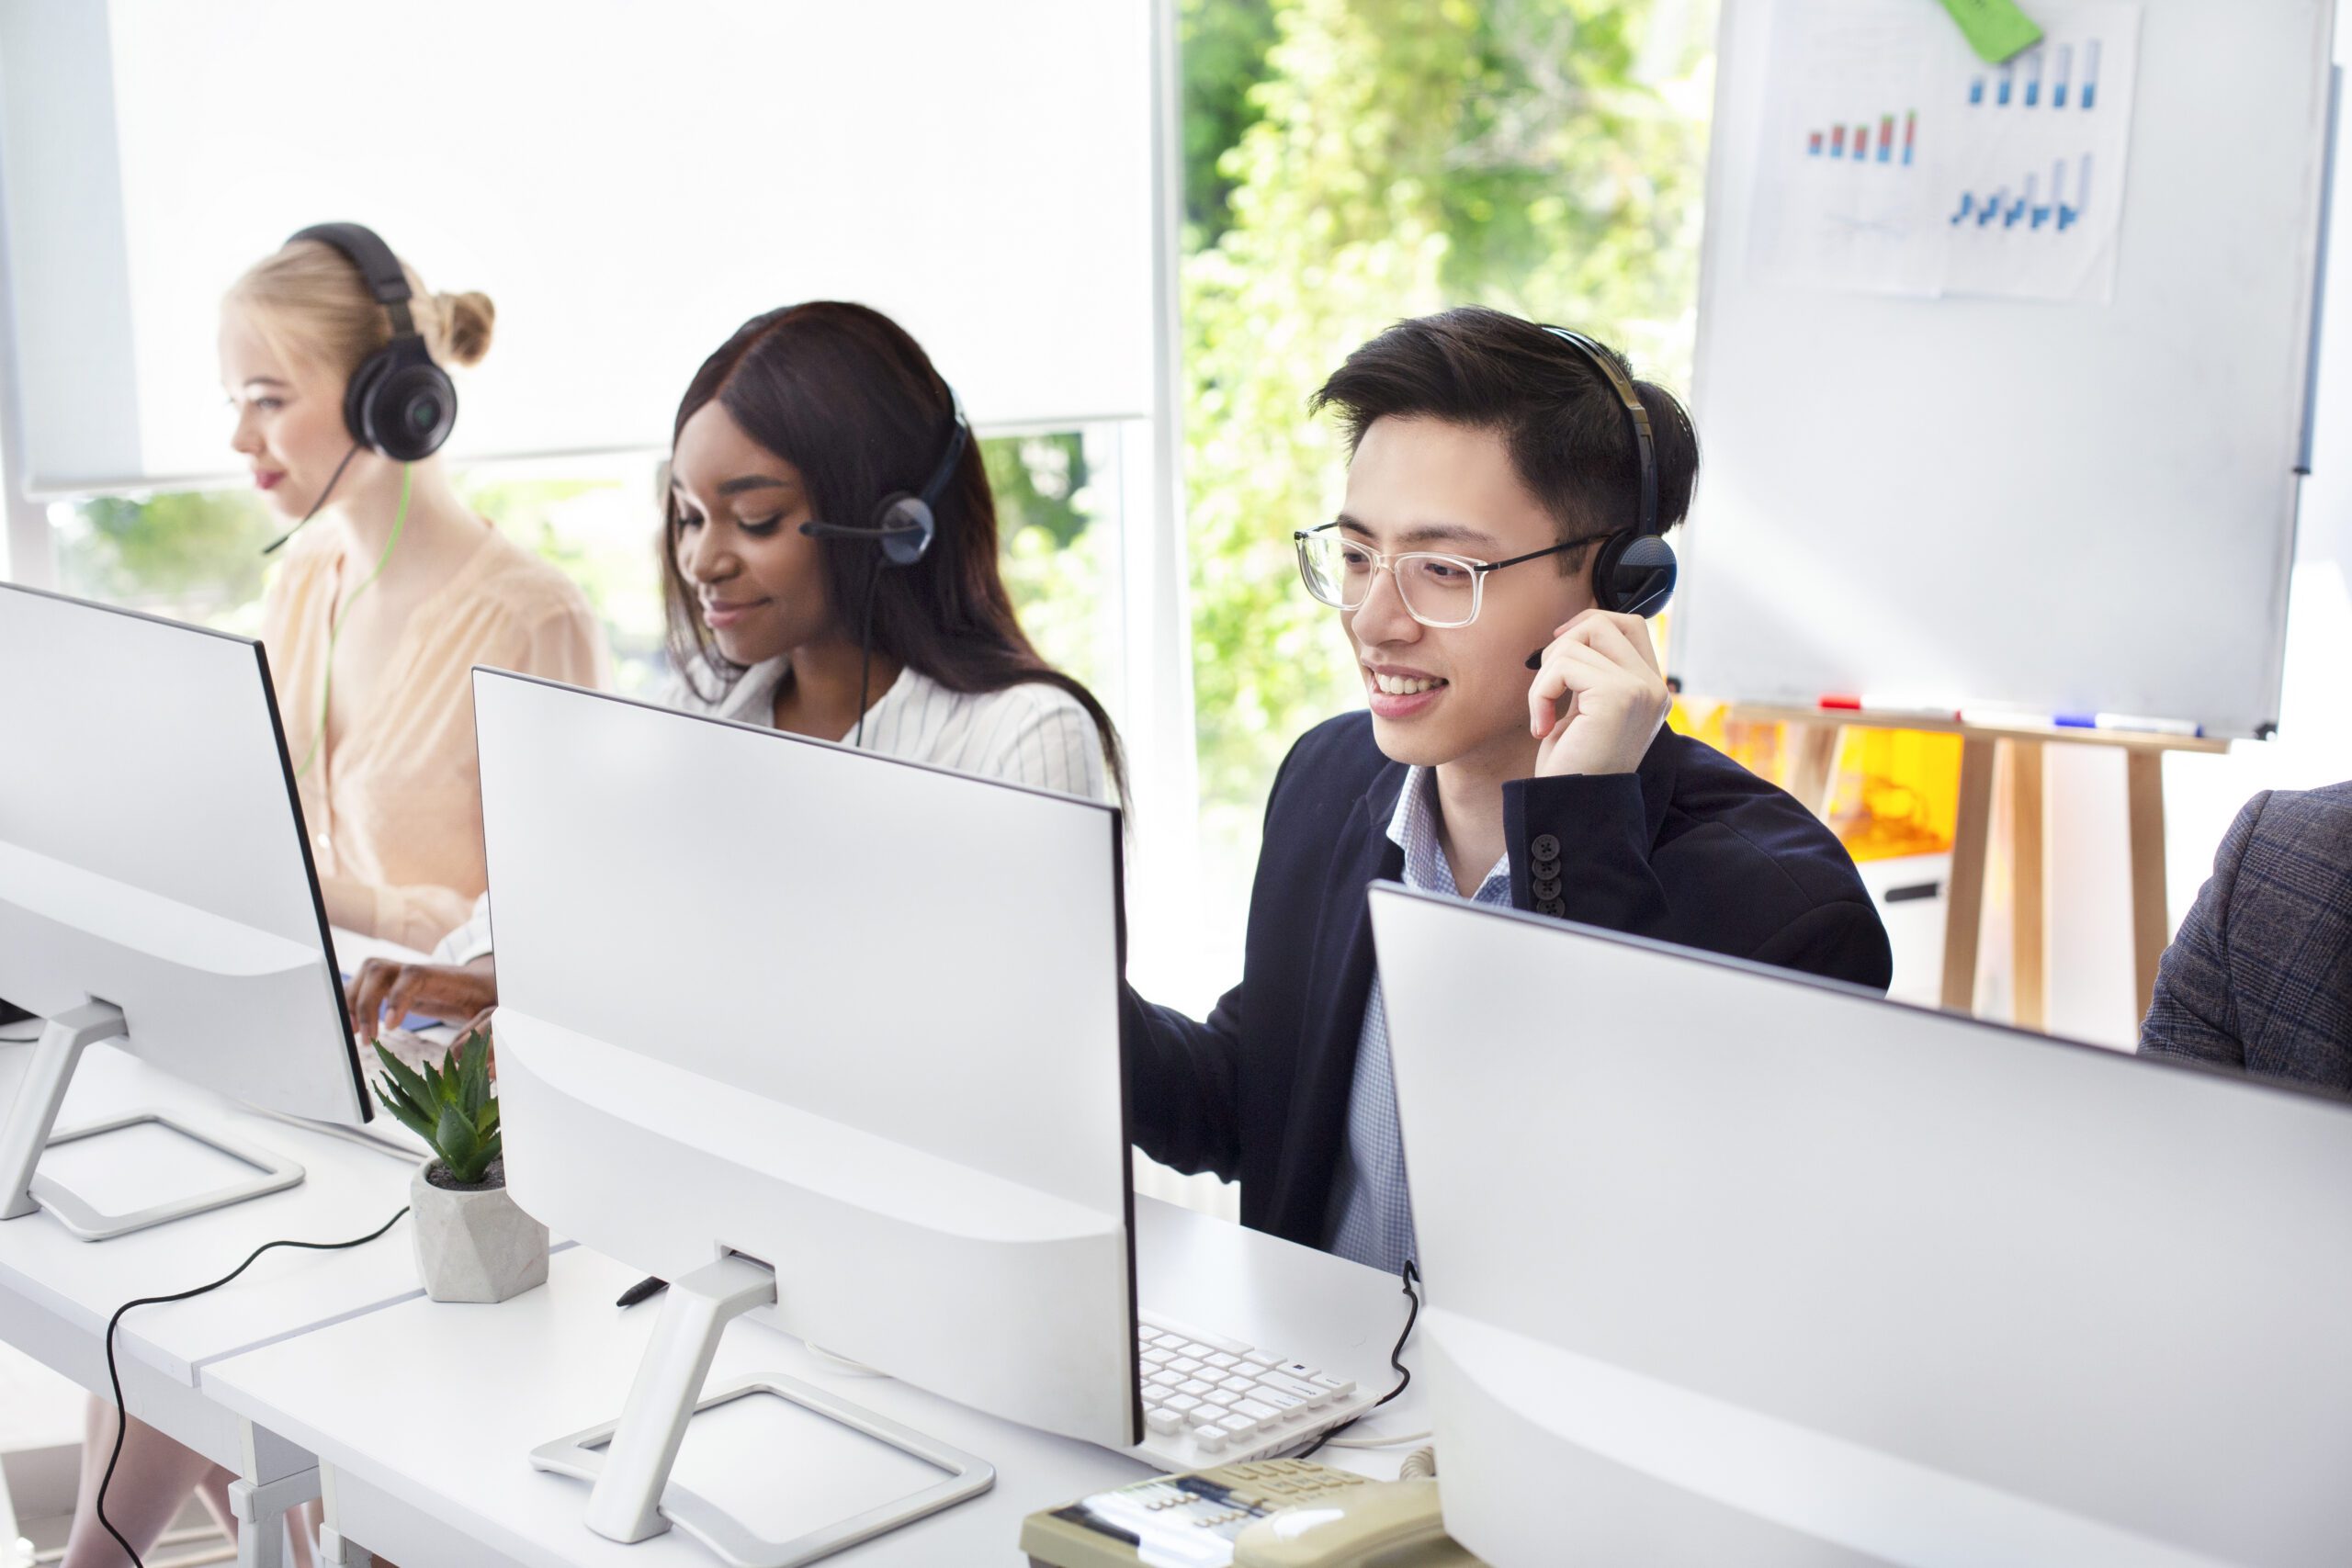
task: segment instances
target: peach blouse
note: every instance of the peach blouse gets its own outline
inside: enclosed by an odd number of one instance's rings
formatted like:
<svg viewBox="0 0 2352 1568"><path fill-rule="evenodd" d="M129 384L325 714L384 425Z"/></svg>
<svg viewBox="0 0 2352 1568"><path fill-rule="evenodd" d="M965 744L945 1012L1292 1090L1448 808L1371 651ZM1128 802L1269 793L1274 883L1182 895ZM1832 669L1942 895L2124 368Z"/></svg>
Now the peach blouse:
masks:
<svg viewBox="0 0 2352 1568"><path fill-rule="evenodd" d="M319 753L297 782L318 874L363 885L373 899L373 919L358 931L416 949L429 950L463 919L487 885L469 670L478 663L587 686L605 685L608 664L602 628L579 588L557 569L485 525L481 546L403 626L379 689L388 695ZM323 530L298 541L265 600L262 632L291 759L300 766L321 725L331 619L345 590L338 542Z"/></svg>

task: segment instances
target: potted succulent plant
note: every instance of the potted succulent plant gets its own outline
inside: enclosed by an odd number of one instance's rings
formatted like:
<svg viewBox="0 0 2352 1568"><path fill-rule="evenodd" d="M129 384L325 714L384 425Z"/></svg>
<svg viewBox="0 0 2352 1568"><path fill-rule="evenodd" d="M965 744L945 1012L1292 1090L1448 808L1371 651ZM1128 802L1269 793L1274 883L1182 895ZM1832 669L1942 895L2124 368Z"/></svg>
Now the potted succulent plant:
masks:
<svg viewBox="0 0 2352 1568"><path fill-rule="evenodd" d="M420 1165L411 1187L412 1232L425 1292L435 1302L496 1303L545 1283L548 1269L548 1232L515 1204L505 1190L498 1106L490 1077L488 1036L476 1031L461 1039L438 1067L427 1062L421 1073L401 1062L379 1043L374 1047L387 1072L374 1086L384 1109L424 1140L434 1154Z"/></svg>

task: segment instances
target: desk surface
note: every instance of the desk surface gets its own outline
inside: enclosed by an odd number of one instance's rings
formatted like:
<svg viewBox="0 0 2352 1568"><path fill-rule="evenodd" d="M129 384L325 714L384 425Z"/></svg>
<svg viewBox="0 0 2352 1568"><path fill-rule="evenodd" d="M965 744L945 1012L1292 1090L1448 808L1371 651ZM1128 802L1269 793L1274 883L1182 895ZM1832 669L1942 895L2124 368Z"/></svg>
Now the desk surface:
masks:
<svg viewBox="0 0 2352 1568"><path fill-rule="evenodd" d="M582 1523L586 1484L531 1470L527 1452L542 1442L617 1416L656 1315L649 1306L621 1313L612 1303L635 1272L580 1247L554 1258L548 1285L495 1307L448 1306L417 1299L206 1366L207 1395L313 1452L336 1471L337 1520L347 1537L401 1561L429 1561L453 1568L516 1563L540 1568L709 1568L715 1558L677 1533L626 1547L594 1535ZM1147 1306L1204 1328L1222 1329L1383 1387L1405 1305L1394 1281L1371 1269L1184 1211L1138 1200L1139 1277ZM999 1474L990 1493L842 1554L843 1562L912 1567L1012 1559L1021 1518L1032 1511L1148 1473L1125 1456L1003 1422L888 1379L847 1375L813 1358L798 1341L772 1329L737 1322L725 1335L707 1386L765 1371L813 1383L990 1461ZM782 1438L735 1426L729 1445L688 1446L677 1476L726 1506L804 1529L847 1512L825 1495L830 1453L864 1438L776 1415ZM1405 1450L1325 1450L1329 1461L1392 1475ZM1417 1388L1383 1413L1387 1429L1402 1433L1427 1426ZM796 1484L820 1495L796 1499Z"/></svg>
<svg viewBox="0 0 2352 1568"><path fill-rule="evenodd" d="M306 1180L288 1190L105 1242L82 1242L44 1213L0 1223L0 1296L12 1305L5 1315L21 1347L96 1391L106 1386L99 1338L111 1314L126 1300L180 1290L220 1277L263 1243L281 1237L334 1242L368 1233L405 1205L413 1165L399 1156L254 1112L181 1081L110 1046L85 1051L59 1120L62 1129L141 1109L160 1109L293 1157L305 1167ZM192 1388L204 1363L420 1292L412 1245L397 1227L379 1241L347 1252L273 1251L225 1289L190 1301L142 1308L125 1320L118 1350ZM12 1100L32 1048L0 1044L0 1105ZM25 1319L47 1319L46 1343L22 1343L42 1326ZM157 1168L158 1182L172 1180L170 1168ZM80 1348L61 1359L65 1343Z"/></svg>

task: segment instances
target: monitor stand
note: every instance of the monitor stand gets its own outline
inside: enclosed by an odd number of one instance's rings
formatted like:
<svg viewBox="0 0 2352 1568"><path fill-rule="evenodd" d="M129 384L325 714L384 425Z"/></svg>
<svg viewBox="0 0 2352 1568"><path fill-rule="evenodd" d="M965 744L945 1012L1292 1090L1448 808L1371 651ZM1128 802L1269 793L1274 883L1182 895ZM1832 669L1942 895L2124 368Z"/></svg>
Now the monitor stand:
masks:
<svg viewBox="0 0 2352 1568"><path fill-rule="evenodd" d="M50 1020L32 1051L32 1059L0 1131L0 1221L20 1218L46 1209L71 1233L89 1242L108 1239L292 1187L304 1179L303 1168L275 1154L153 1111L136 1112L61 1134L54 1133L56 1119L82 1053L93 1043L128 1037L122 1011L109 1003L93 1001ZM125 1214L105 1213L37 1171L40 1159L46 1148L145 1123L157 1123L253 1168L253 1176Z"/></svg>
<svg viewBox="0 0 2352 1568"><path fill-rule="evenodd" d="M578 1432L532 1450L534 1467L593 1482L585 1522L600 1535L623 1543L641 1540L677 1526L735 1568L798 1568L990 1489L993 1466L807 1383L778 1377L749 1377L702 1397L702 1386L729 1321L777 1300L775 1271L765 1265L732 1253L671 1283L620 1420ZM945 1479L929 1487L786 1542L763 1540L704 1498L669 1481L693 1415L759 1392L775 1395L907 1452L945 1472Z"/></svg>

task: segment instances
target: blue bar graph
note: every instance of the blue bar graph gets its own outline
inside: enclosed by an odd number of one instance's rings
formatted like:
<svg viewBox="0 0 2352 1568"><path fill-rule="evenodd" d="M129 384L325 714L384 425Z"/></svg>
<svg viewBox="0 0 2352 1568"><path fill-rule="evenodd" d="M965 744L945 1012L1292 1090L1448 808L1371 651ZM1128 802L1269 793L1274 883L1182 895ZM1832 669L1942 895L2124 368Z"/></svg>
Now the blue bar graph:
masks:
<svg viewBox="0 0 2352 1568"><path fill-rule="evenodd" d="M2043 105L2045 85L2051 108L2063 111L2073 104L2085 113L2097 107L2103 39L2092 38L2075 42L2036 46L1988 73L1981 71L1970 77L1966 101L1973 107L2012 107L2036 108ZM2078 56L2081 68L2079 79L2075 75Z"/></svg>
<svg viewBox="0 0 2352 1568"><path fill-rule="evenodd" d="M1998 226L2004 229L2064 233L2081 221L2088 207L2094 160L2087 152L2077 161L2060 159L2052 165L2047 202L2042 200L2040 176L2031 173L2024 176L2020 191L2013 196L2011 187L2005 185L1982 197L1971 192L1962 192L1957 209L1948 220L1951 228L1973 222L1979 230ZM2070 161L2075 166L2076 177L2073 202L2066 198Z"/></svg>
<svg viewBox="0 0 2352 1568"><path fill-rule="evenodd" d="M2080 220L2089 203L2094 159L2093 154L2086 152L2080 159L2080 175L2076 191L2075 204L2070 207L2061 203L2059 210L2059 228L2062 232ZM2063 169L2063 163L2058 166Z"/></svg>

